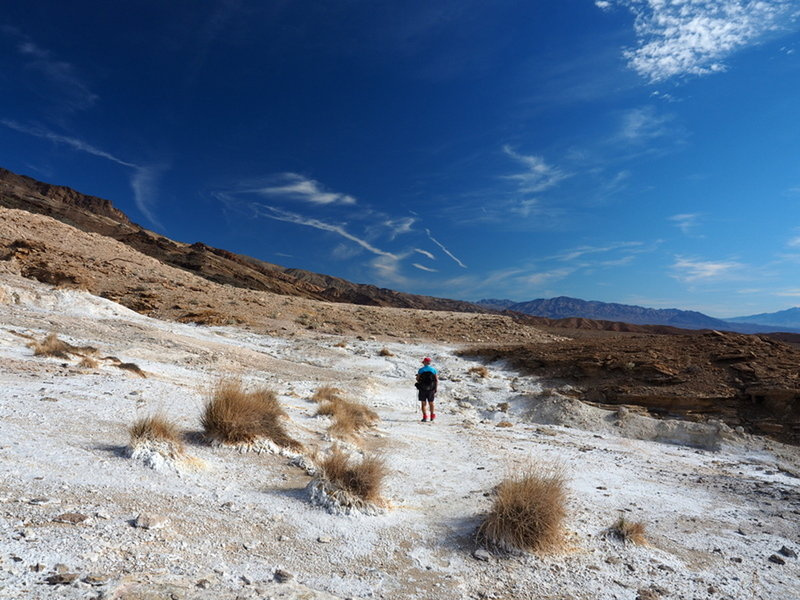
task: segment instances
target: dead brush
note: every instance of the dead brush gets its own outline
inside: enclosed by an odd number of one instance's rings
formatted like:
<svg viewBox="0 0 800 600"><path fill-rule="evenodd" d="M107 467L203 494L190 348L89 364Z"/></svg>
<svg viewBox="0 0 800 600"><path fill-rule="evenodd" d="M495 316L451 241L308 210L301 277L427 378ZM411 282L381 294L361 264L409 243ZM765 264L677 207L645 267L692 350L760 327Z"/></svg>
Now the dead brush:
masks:
<svg viewBox="0 0 800 600"><path fill-rule="evenodd" d="M75 346L59 338L56 333L50 332L43 340L39 341L34 340L27 346L33 350L35 356L53 357L63 359L70 359L72 355L84 356L97 354L97 349L90 346Z"/></svg>
<svg viewBox="0 0 800 600"><path fill-rule="evenodd" d="M147 378L147 376L143 370L139 366L134 363L116 363L114 364L117 368L131 372L143 378Z"/></svg>
<svg viewBox="0 0 800 600"><path fill-rule="evenodd" d="M252 445L263 439L270 440L281 447L296 451L302 450L303 446L286 432L282 420L287 417L274 392L265 388L259 388L253 391L246 391L240 380L223 380L216 384L211 393L201 417L201 422L207 438L213 442L236 445Z"/></svg>
<svg viewBox="0 0 800 600"><path fill-rule="evenodd" d="M130 446L134 447L139 444L145 442L163 442L173 447L177 453L183 453L184 447L180 433L176 425L167 419L164 415L159 413L138 419L128 430L130 437Z"/></svg>
<svg viewBox="0 0 800 600"><path fill-rule="evenodd" d="M97 369L99 366L99 362L93 358L85 355L79 363L79 366L83 368L92 369Z"/></svg>
<svg viewBox="0 0 800 600"><path fill-rule="evenodd" d="M606 536L618 540L625 544L630 543L638 545L646 545L647 541L645 535L645 525L640 522L633 522L626 519L624 515L620 515L616 522L605 531Z"/></svg>
<svg viewBox="0 0 800 600"><path fill-rule="evenodd" d="M554 551L562 544L567 501L562 468L557 468L549 472L538 466L531 466L519 475L505 479L497 486L492 508L478 529L477 536L478 542L502 552L517 553L525 551L543 553Z"/></svg>
<svg viewBox="0 0 800 600"><path fill-rule="evenodd" d="M392 352L392 351L385 347L378 352L379 356L384 357L392 357L396 355Z"/></svg>
<svg viewBox="0 0 800 600"><path fill-rule="evenodd" d="M338 446L334 446L330 453L318 463L319 472L318 476L330 492L343 492L363 502L375 505L383 505L382 491L384 479L389 472L384 459L377 455L367 455L358 462L354 462L349 455Z"/></svg>
<svg viewBox="0 0 800 600"><path fill-rule="evenodd" d="M375 426L380 419L379 415L373 410L359 403L336 397L338 398L321 403L316 413L317 416L329 416L334 420L329 429L332 436L342 439L351 438L366 430Z"/></svg>
<svg viewBox="0 0 800 600"><path fill-rule="evenodd" d="M474 366L468 369L467 373L476 377L485 378L489 377L489 372L486 366L481 365L479 366Z"/></svg>
<svg viewBox="0 0 800 600"><path fill-rule="evenodd" d="M317 403L335 401L342 399L343 391L339 388L331 386L322 386L315 391L310 400Z"/></svg>

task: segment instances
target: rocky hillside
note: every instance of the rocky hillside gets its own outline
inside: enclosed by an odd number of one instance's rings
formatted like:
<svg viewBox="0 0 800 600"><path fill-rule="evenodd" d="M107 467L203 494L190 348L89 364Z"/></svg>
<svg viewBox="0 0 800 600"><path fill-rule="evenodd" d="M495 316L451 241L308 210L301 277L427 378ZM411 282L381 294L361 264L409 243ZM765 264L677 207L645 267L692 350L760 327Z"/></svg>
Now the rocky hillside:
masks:
<svg viewBox="0 0 800 600"><path fill-rule="evenodd" d="M0 206L24 210L48 216L88 232L110 237L164 263L196 274L211 281L242 288L307 298L374 306L383 306L464 312L486 312L486 310L468 302L403 293L370 285L353 283L343 279L297 269L291 269L206 245L201 242L191 244L175 241L148 230L134 223L107 200L83 194L67 187L51 185L0 168Z"/></svg>

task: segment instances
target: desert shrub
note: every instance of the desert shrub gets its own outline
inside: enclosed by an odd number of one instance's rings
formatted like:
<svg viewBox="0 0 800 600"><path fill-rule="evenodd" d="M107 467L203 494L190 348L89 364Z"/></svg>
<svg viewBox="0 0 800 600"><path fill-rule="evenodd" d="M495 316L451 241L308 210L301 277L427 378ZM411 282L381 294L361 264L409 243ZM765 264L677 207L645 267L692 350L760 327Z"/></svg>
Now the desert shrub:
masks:
<svg viewBox="0 0 800 600"><path fill-rule="evenodd" d="M377 504L381 502L381 494L383 483L388 471L385 462L382 457L375 455L367 455L358 462L354 462L348 454L347 454L337 446L318 464L321 479L335 488L346 492L368 503Z"/></svg>
<svg viewBox="0 0 800 600"><path fill-rule="evenodd" d="M147 377L145 373L139 366L134 363L120 363L122 362L114 364L117 368L131 372L143 378Z"/></svg>
<svg viewBox="0 0 800 600"><path fill-rule="evenodd" d="M396 355L387 348L385 347L379 351L379 356L384 357L392 357Z"/></svg>
<svg viewBox="0 0 800 600"><path fill-rule="evenodd" d="M489 374L487 367L481 365L479 366L474 366L468 369L468 374L476 376L483 378L488 378Z"/></svg>
<svg viewBox="0 0 800 600"><path fill-rule="evenodd" d="M68 359L70 350L73 347L68 343L62 340L54 333L50 333L41 341L34 341L29 345L33 350L35 356L55 357L57 358Z"/></svg>
<svg viewBox="0 0 800 600"><path fill-rule="evenodd" d="M639 545L643 545L647 543L645 536L645 525L640 522L634 522L626 520L624 515L620 515L616 522L606 531L607 535L624 543L633 543Z"/></svg>
<svg viewBox="0 0 800 600"><path fill-rule="evenodd" d="M165 442L171 444L178 450L182 450L183 446L181 439L181 435L176 425L160 414L156 414L141 418L128 428L132 447L141 442Z"/></svg>
<svg viewBox="0 0 800 600"><path fill-rule="evenodd" d="M504 480L496 487L493 506L479 528L477 536L480 543L504 552L518 552L522 551L547 552L556 549L562 540L567 501L563 473L559 468L547 473L542 467L531 466L522 473Z"/></svg>
<svg viewBox="0 0 800 600"><path fill-rule="evenodd" d="M336 396L334 400L324 402L319 405L316 416L332 416L333 422L329 429L330 433L335 437L344 438L351 437L367 429L374 427L380 419L378 414L373 410L359 403L347 400Z"/></svg>
<svg viewBox="0 0 800 600"><path fill-rule="evenodd" d="M343 392L341 389L331 386L323 386L318 388L311 398L312 401L320 403L327 401L335 401L341 399Z"/></svg>
<svg viewBox="0 0 800 600"><path fill-rule="evenodd" d="M98 368L99 364L97 360L91 357L84 356L80 362L79 361L79 366L83 368L94 369Z"/></svg>
<svg viewBox="0 0 800 600"><path fill-rule="evenodd" d="M346 348L348 343L343 340L342 340L333 345L335 346L333 347L342 348Z"/></svg>
<svg viewBox="0 0 800 600"><path fill-rule="evenodd" d="M251 445L263 439L270 440L279 446L293 450L302 450L301 444L289 436L284 427L282 420L286 415L274 392L268 389L260 388L253 391L246 391L240 380L222 380L213 388L200 420L207 438L218 443Z"/></svg>

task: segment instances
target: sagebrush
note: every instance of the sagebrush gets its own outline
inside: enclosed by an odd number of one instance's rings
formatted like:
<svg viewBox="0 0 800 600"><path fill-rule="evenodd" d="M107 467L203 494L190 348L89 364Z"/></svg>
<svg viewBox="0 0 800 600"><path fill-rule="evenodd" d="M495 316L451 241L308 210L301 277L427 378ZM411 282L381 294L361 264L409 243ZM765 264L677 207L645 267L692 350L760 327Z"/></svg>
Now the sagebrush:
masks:
<svg viewBox="0 0 800 600"><path fill-rule="evenodd" d="M364 501L373 504L378 504L382 502L382 489L384 480L388 472L384 459L377 455L368 455L356 462L339 447L334 447L330 453L319 463L320 477L337 488L343 490Z"/></svg>
<svg viewBox="0 0 800 600"><path fill-rule="evenodd" d="M645 525L641 522L635 522L627 520L624 515L620 515L616 522L607 530L607 534L611 537L616 539L624 543L633 543L639 545L645 545L647 542L645 535Z"/></svg>
<svg viewBox="0 0 800 600"><path fill-rule="evenodd" d="M131 425L128 430L130 437L131 447L139 443L148 441L157 442L166 442L172 445L179 451L183 451L183 444L181 434L177 426L163 415L159 413L145 417L140 418Z"/></svg>

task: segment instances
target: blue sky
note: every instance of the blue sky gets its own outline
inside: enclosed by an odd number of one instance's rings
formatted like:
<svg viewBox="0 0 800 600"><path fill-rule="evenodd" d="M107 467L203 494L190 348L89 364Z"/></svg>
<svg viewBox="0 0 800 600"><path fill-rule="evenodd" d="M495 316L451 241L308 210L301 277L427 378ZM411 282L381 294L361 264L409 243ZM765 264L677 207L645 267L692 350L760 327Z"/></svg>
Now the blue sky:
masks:
<svg viewBox="0 0 800 600"><path fill-rule="evenodd" d="M40 2L7 4L0 16L0 166L111 200L140 224L183 242L200 241L272 262L411 292L471 300L488 297L520 300L567 295L586 299L698 310L723 317L775 311L800 304L800 0L721 0L381 1L371 0L292 1Z"/></svg>

